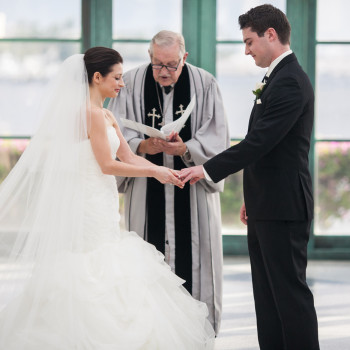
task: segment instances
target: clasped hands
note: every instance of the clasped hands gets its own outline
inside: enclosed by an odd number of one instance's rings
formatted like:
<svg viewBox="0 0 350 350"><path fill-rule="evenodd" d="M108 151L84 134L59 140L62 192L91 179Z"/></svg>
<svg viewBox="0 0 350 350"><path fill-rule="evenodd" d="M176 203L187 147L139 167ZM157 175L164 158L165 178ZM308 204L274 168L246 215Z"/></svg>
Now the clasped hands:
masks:
<svg viewBox="0 0 350 350"><path fill-rule="evenodd" d="M203 167L201 166L194 166L196 167L185 168L180 171L171 169L165 167L161 167L165 169L169 172L164 174L167 176L157 177L157 178L160 182L164 184L166 183L175 185L181 188L183 188L186 182L190 181L191 185L195 183L201 179L204 178Z"/></svg>
<svg viewBox="0 0 350 350"><path fill-rule="evenodd" d="M186 150L186 146L179 134L173 131L170 135L168 135L166 141L160 138L150 137L145 140L141 141L138 150L139 153L144 153L152 155L160 153L165 153L169 155L176 156L180 156L184 154Z"/></svg>

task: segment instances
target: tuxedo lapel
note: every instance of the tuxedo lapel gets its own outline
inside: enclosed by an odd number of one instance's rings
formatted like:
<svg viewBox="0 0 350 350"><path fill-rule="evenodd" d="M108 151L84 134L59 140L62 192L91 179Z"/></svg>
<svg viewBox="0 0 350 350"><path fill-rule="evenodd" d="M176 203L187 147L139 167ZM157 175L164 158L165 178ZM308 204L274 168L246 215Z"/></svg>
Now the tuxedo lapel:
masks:
<svg viewBox="0 0 350 350"><path fill-rule="evenodd" d="M248 127L248 132L250 131L252 123L254 118L254 114L256 107L256 101L254 101L254 105L252 110L250 116Z"/></svg>
<svg viewBox="0 0 350 350"><path fill-rule="evenodd" d="M282 59L278 64L273 70L271 74L268 78L259 98L262 99L262 97L267 90L269 86L273 81L274 78L279 70L287 64L297 60L297 59L294 53L291 53L291 54ZM253 124L253 122L255 118L255 112L257 103L254 100L254 104L250 117L248 127L248 131L250 130Z"/></svg>
<svg viewBox="0 0 350 350"><path fill-rule="evenodd" d="M273 70L266 83L262 92L260 96L261 97L267 89L268 87L271 83L279 70L287 64L297 60L297 59L294 53L291 53L291 54L282 59Z"/></svg>

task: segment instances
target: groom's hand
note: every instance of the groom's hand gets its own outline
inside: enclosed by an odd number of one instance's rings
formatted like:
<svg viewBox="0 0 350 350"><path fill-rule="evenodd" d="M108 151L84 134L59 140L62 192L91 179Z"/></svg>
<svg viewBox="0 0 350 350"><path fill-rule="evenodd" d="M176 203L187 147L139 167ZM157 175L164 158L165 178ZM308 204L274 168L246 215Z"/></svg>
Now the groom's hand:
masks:
<svg viewBox="0 0 350 350"><path fill-rule="evenodd" d="M202 164L198 166L196 166L182 169L179 175L182 182L185 183L190 180L190 183L191 185L197 182L201 179L205 177Z"/></svg>
<svg viewBox="0 0 350 350"><path fill-rule="evenodd" d="M240 218L241 222L245 224L246 226L247 224L248 216L246 214L246 209L245 204L244 202L240 210Z"/></svg>

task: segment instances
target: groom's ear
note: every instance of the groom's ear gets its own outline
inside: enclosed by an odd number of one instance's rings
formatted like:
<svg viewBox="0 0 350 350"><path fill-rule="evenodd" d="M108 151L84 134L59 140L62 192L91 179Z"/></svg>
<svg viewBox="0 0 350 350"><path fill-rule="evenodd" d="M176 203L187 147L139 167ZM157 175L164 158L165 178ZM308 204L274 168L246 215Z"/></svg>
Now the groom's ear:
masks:
<svg viewBox="0 0 350 350"><path fill-rule="evenodd" d="M268 41L273 42L271 41L279 40L278 34L277 33L275 29L271 27L267 29L264 34L268 40Z"/></svg>

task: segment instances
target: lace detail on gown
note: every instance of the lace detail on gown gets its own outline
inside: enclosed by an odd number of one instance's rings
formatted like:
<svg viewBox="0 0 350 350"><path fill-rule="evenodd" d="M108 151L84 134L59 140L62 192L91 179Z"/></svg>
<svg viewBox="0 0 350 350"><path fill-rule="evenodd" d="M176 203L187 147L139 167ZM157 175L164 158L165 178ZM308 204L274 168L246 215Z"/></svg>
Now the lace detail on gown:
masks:
<svg viewBox="0 0 350 350"><path fill-rule="evenodd" d="M177 350L213 349L214 332L207 318L208 310L204 303L194 300L182 286L183 281L170 271L170 267L165 264L163 255L133 232L121 231L119 227L118 194L115 177L102 173L95 158L89 140L82 143L83 157L87 157L87 167L82 170L82 181L87 181L89 185L85 195L84 226L84 242L77 242L76 249L71 252L62 253L53 273L45 282L45 288L39 293L40 297L35 300L31 297L41 275L33 275L28 286L24 291L19 304L14 299L0 314L0 348L8 350L114 350L118 349ZM113 127L108 127L107 131L113 157L116 153L120 142ZM18 313L13 325L2 335L7 313ZM37 307L32 309L33 302Z"/></svg>
<svg viewBox="0 0 350 350"><path fill-rule="evenodd" d="M83 162L87 167L82 173L83 181L87 181L87 188L85 202L85 218L84 222L85 240L83 247L87 250L96 248L96 244L99 245L104 242L116 239L120 234L119 222L120 220L118 191L115 177L110 175L103 174L96 160L92 150L91 143L88 141L82 144L84 148L83 153L87 158L87 162ZM120 142L117 136L114 128L111 126L106 128L111 148L112 157L115 158Z"/></svg>

